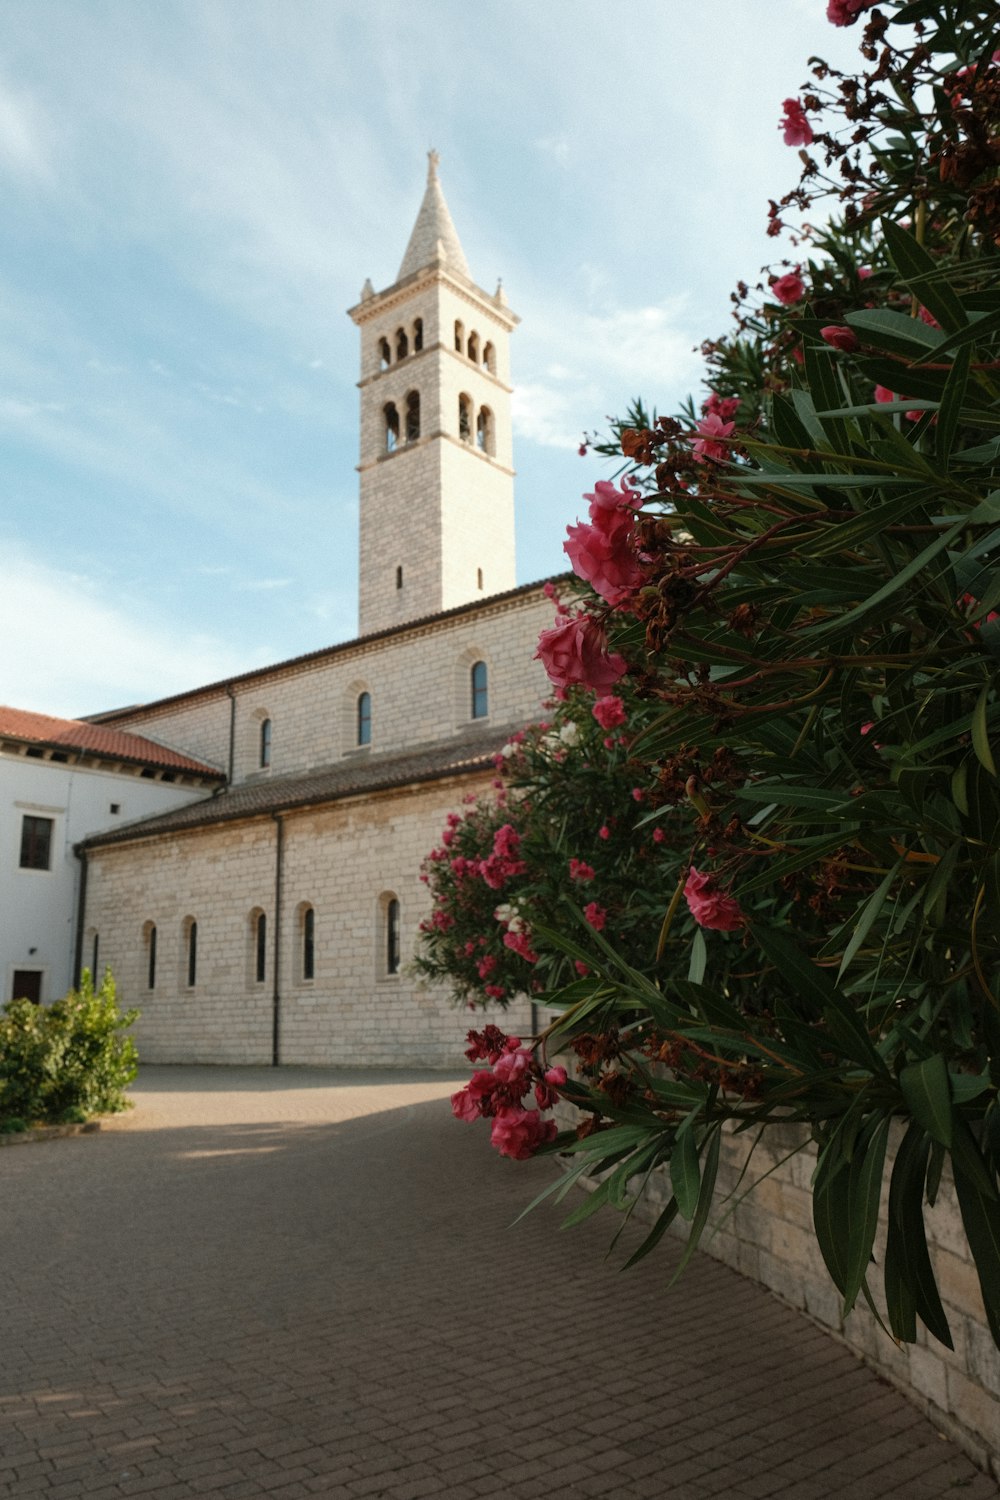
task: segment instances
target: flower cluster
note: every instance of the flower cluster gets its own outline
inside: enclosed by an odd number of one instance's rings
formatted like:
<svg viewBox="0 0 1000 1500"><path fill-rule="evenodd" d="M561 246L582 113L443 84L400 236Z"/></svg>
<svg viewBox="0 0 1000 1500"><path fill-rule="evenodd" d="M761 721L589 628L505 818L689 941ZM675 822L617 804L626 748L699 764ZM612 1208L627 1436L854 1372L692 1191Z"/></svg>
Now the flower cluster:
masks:
<svg viewBox="0 0 1000 1500"><path fill-rule="evenodd" d="M477 1069L466 1087L451 1096L452 1115L468 1123L484 1117L492 1120L491 1143L499 1153L517 1160L527 1159L556 1137L557 1127L553 1119L542 1119L542 1111L551 1109L558 1099L558 1090L567 1083L567 1072L562 1066L543 1068L529 1048L522 1046L520 1037L507 1035L491 1024L481 1032L469 1031L466 1055L470 1062L485 1061L489 1066ZM531 1092L538 1107L529 1107L524 1101Z"/></svg>
<svg viewBox="0 0 1000 1500"><path fill-rule="evenodd" d="M621 605L643 581L644 573L636 547L635 528L635 513L641 506L641 495L623 483L620 490L607 481L598 481L594 492L585 496L590 502L590 524L582 523L567 527L568 537L564 549L577 576L591 585L595 591L611 605Z"/></svg>

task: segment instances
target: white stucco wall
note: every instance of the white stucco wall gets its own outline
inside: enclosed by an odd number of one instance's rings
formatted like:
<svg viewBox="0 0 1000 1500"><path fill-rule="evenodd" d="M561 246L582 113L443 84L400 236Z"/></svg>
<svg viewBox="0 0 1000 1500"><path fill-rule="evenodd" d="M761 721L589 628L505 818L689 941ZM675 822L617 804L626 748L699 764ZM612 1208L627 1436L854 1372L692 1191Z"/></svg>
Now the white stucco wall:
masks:
<svg viewBox="0 0 1000 1500"><path fill-rule="evenodd" d="M14 970L41 972L41 999L46 1003L62 996L70 986L73 968L76 907L81 867L72 847L90 834L181 806L207 794L208 790L147 779L136 773L74 765L0 752L0 981L3 987L0 1001L11 999ZM47 871L19 868L23 819L25 814L53 820L50 867ZM84 947L84 964L91 963L92 942ZM99 965L105 960L99 946Z"/></svg>

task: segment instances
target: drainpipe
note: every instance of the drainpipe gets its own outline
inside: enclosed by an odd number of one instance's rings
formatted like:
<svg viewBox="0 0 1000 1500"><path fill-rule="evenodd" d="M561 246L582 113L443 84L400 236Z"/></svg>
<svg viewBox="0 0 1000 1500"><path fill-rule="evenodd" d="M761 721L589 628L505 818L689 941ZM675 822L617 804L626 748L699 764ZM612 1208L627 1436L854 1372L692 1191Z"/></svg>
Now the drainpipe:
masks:
<svg viewBox="0 0 1000 1500"><path fill-rule="evenodd" d="M75 845L74 852L81 863L77 907L77 927L75 937L73 971L72 988L78 989L81 981L83 944L84 938L88 867L86 850L79 845Z"/></svg>
<svg viewBox="0 0 1000 1500"><path fill-rule="evenodd" d="M281 1010L280 977L280 948L283 872L284 838L284 823L280 813L274 812L272 816L276 824L274 926L272 1017L272 1066L280 1067L280 1032Z"/></svg>
<svg viewBox="0 0 1000 1500"><path fill-rule="evenodd" d="M233 784L234 772L235 748L236 706L236 696L231 684L226 684L226 693L230 700L229 752L228 761L228 775L227 779L230 786Z"/></svg>

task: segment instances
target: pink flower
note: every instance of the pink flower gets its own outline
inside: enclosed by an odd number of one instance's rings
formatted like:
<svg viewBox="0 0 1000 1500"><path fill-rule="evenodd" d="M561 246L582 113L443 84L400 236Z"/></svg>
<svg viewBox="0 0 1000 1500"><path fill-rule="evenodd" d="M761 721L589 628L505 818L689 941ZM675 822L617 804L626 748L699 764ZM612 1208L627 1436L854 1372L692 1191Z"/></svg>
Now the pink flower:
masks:
<svg viewBox="0 0 1000 1500"><path fill-rule="evenodd" d="M729 455L729 446L716 439L727 438L732 432L736 423L731 421L725 422L716 414L710 413L697 422L697 430L703 435L692 444L692 452L700 457L717 461L725 461Z"/></svg>
<svg viewBox="0 0 1000 1500"><path fill-rule="evenodd" d="M814 136L800 100L793 98L787 98L782 105L784 116L777 127L783 131L784 144L791 146L808 146L813 141Z"/></svg>
<svg viewBox="0 0 1000 1500"><path fill-rule="evenodd" d="M876 385L874 389L874 398L877 403L884 403L896 401L897 397L895 393L881 385Z"/></svg>
<svg viewBox="0 0 1000 1500"><path fill-rule="evenodd" d="M472 1096L468 1087L457 1092L451 1096L451 1105L453 1116L458 1119L470 1122L480 1118L480 1111L478 1102Z"/></svg>
<svg viewBox="0 0 1000 1500"><path fill-rule="evenodd" d="M566 687L579 684L605 694L627 670L626 661L617 653L609 653L606 637L597 622L582 612L557 622L549 629L541 632L535 659L541 660L550 679L556 687Z"/></svg>
<svg viewBox="0 0 1000 1500"><path fill-rule="evenodd" d="M633 510L641 509L642 499L640 492L630 487L627 480L622 479L620 491L610 481L596 481L594 492L584 494L583 498L590 502L590 514L592 521L599 524L602 513L607 515L626 507Z"/></svg>
<svg viewBox="0 0 1000 1500"><path fill-rule="evenodd" d="M873 5L877 0L828 0L826 14L829 21L836 26L843 27L853 24L859 14Z"/></svg>
<svg viewBox="0 0 1000 1500"><path fill-rule="evenodd" d="M869 278L873 275L873 270L869 267L858 267L857 274L860 280L865 280Z"/></svg>
<svg viewBox="0 0 1000 1500"><path fill-rule="evenodd" d="M594 930L600 931L605 927L607 915L606 910L596 902L591 902L584 909L584 917Z"/></svg>
<svg viewBox="0 0 1000 1500"><path fill-rule="evenodd" d="M581 977L586 977L591 973L589 966L582 960L576 959L574 962L574 967L577 973Z"/></svg>
<svg viewBox="0 0 1000 1500"><path fill-rule="evenodd" d="M919 316L922 321L929 326L939 330L941 326L939 322L929 310L925 306L921 305L919 309Z"/></svg>
<svg viewBox="0 0 1000 1500"><path fill-rule="evenodd" d="M491 998L499 1000L505 998L505 990L502 986L495 984L489 984L484 987L484 993Z"/></svg>
<svg viewBox="0 0 1000 1500"><path fill-rule="evenodd" d="M612 695L599 698L595 703L592 710L593 716L602 728L609 729L625 724L627 718L622 699Z"/></svg>
<svg viewBox="0 0 1000 1500"><path fill-rule="evenodd" d="M701 874L692 865L684 889L684 894L692 914L699 925L706 928L727 931L737 930L742 924L744 919L738 901L718 890L714 877L710 874Z"/></svg>
<svg viewBox="0 0 1000 1500"><path fill-rule="evenodd" d="M554 1087L561 1087L565 1085L568 1077L566 1068L559 1066L554 1066L546 1071L544 1075L545 1082Z"/></svg>
<svg viewBox="0 0 1000 1500"><path fill-rule="evenodd" d="M805 295L805 285L797 268L793 271L786 273L771 284L771 291L782 305L789 306L801 301Z"/></svg>
<svg viewBox="0 0 1000 1500"><path fill-rule="evenodd" d="M666 835L662 827L658 826L653 831L652 838L655 843L662 843L665 839Z"/></svg>
<svg viewBox="0 0 1000 1500"><path fill-rule="evenodd" d="M569 861L569 871L571 879L587 883L595 878L595 871L589 864L572 856Z"/></svg>
<svg viewBox="0 0 1000 1500"><path fill-rule="evenodd" d="M606 825L602 825L598 831L599 838L605 841L610 838L610 828Z"/></svg>
<svg viewBox="0 0 1000 1500"><path fill-rule="evenodd" d="M858 336L847 325L827 325L820 330L820 336L830 346L842 352L849 353L855 352L859 346Z"/></svg>
<svg viewBox="0 0 1000 1500"><path fill-rule="evenodd" d="M585 443L581 443L578 448L578 455L582 457L587 455L588 450L588 445Z"/></svg>
<svg viewBox="0 0 1000 1500"><path fill-rule="evenodd" d="M492 1122L491 1143L501 1154L517 1160L527 1160L543 1145L555 1138L558 1129L554 1121L544 1121L537 1110L507 1108L499 1111Z"/></svg>
<svg viewBox="0 0 1000 1500"><path fill-rule="evenodd" d="M506 1053L498 1059L494 1067L494 1076L497 1081L508 1085L514 1083L523 1081L530 1072L532 1064L532 1054L528 1048L519 1048L515 1051Z"/></svg>
<svg viewBox="0 0 1000 1500"><path fill-rule="evenodd" d="M630 517L625 517L623 525L605 529L583 523L567 527L567 537L563 548L576 575L589 583L609 604L618 605L643 582L644 576L633 543Z"/></svg>
<svg viewBox="0 0 1000 1500"><path fill-rule="evenodd" d="M716 392L712 392L702 406L703 414L717 416L724 422L729 421L735 417L739 409L740 401L739 397L720 397Z"/></svg>
<svg viewBox="0 0 1000 1500"><path fill-rule="evenodd" d="M538 955L532 950L528 933L523 931L514 932L508 931L503 934L502 942L505 946L513 951L530 963L535 963Z"/></svg>

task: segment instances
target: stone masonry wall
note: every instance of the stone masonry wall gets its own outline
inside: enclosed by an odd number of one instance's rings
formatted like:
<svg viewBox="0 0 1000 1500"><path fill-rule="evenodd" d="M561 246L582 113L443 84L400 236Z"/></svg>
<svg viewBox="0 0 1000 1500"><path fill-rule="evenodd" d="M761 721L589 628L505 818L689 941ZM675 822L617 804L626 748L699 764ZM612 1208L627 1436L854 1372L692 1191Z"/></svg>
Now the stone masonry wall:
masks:
<svg viewBox="0 0 1000 1500"><path fill-rule="evenodd" d="M255 776L278 776L331 764L356 750L356 702L361 690L372 696L372 752L395 750L449 738L471 724L471 702L467 678L471 662L481 656L489 666L489 721L503 726L536 718L549 686L541 664L532 660L540 630L552 624L554 608L538 589L505 601L485 601L479 610L395 634L387 640L362 641L294 667L278 667L233 684L236 695L235 782ZM223 689L138 709L120 724L226 767L229 753L230 701ZM267 716L272 720L272 760L269 772L259 769L260 722Z"/></svg>
<svg viewBox="0 0 1000 1500"><path fill-rule="evenodd" d="M181 836L95 849L87 921L101 932L101 952L117 977L123 1003L142 1008L135 1034L141 1057L148 1062L271 1063L275 941L278 936L282 1063L345 1066L421 1066L466 1069L462 1049L471 1018L440 989L426 986L407 972L421 921L430 909L428 892L419 879L420 861L438 840L446 816L468 793L485 790L489 778L466 778L285 815L280 925L275 922L277 824L262 817ZM385 903L390 894L400 902L402 970L397 976L385 973ZM303 910L308 904L315 913L315 978L303 977ZM253 916L260 910L267 916L267 958L263 982L256 979ZM195 987L186 984L185 918L198 922L198 964ZM156 984L148 989L148 923L157 925ZM510 1014L512 1027L528 1027L527 1008Z"/></svg>

